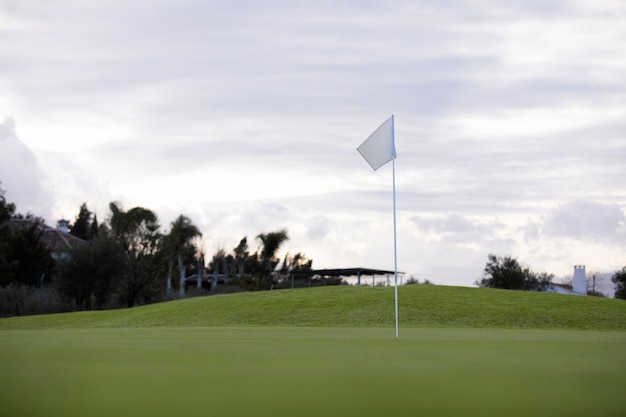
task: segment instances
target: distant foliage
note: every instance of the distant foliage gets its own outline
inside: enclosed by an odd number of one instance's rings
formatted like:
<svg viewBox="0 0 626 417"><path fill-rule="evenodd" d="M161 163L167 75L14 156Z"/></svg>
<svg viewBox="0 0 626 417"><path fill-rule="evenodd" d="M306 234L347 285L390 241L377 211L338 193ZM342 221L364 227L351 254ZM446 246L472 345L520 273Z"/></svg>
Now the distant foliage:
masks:
<svg viewBox="0 0 626 417"><path fill-rule="evenodd" d="M541 273L536 273L527 268L521 266L516 259L509 257L499 257L490 253L484 271L483 279L474 283L480 287L533 291L546 291L549 287L554 276L553 274Z"/></svg>
<svg viewBox="0 0 626 417"><path fill-rule="evenodd" d="M86 241L98 236L98 222L96 214L87 209L87 203L83 203L80 207L79 212L75 219L73 225L71 225L69 233Z"/></svg>
<svg viewBox="0 0 626 417"><path fill-rule="evenodd" d="M25 315L57 313L71 311L71 307L66 302L54 286L44 286L40 288L32 286L10 284L7 286L0 286L0 317L5 317Z"/></svg>
<svg viewBox="0 0 626 417"><path fill-rule="evenodd" d="M71 257L61 260L58 265L58 276L56 280L57 287L62 294L73 300L76 309L81 310L102 309L116 288L131 272L129 262L122 248L112 236L103 235L90 241L87 245L74 249Z"/></svg>
<svg viewBox="0 0 626 417"><path fill-rule="evenodd" d="M421 284L426 285L430 285L434 284L430 281L431 280L425 279L424 282L420 282L419 279L415 278L412 276L411 276L406 280L405 285L410 285Z"/></svg>
<svg viewBox="0 0 626 417"><path fill-rule="evenodd" d="M615 294L615 298L626 299L626 265L620 270L615 272L611 279L613 283L617 285Z"/></svg>
<svg viewBox="0 0 626 417"><path fill-rule="evenodd" d="M169 232L162 232L155 212L140 206L125 210L117 201L109 204L110 213L100 226L94 213L83 202L68 233L87 241L83 244L67 250L58 256L52 257L50 242L44 239L43 232L49 230L41 219L30 214L24 216L16 212L15 204L8 202L0 184L0 316L126 307L184 297L233 292L324 285L340 285L341 279L312 279L312 261L304 253L286 254L281 267L278 253L281 247L289 238L287 228L255 236L260 245L256 251L249 250L247 237L243 237L231 254L220 248L207 266L202 248L201 233L188 217L181 215L172 222Z"/></svg>
<svg viewBox="0 0 626 417"><path fill-rule="evenodd" d="M16 213L15 203L6 202L5 193L0 187L0 286L15 285L41 286L44 281L49 283L54 267L54 262L50 252L42 240L43 228L43 220L30 214L24 216Z"/></svg>

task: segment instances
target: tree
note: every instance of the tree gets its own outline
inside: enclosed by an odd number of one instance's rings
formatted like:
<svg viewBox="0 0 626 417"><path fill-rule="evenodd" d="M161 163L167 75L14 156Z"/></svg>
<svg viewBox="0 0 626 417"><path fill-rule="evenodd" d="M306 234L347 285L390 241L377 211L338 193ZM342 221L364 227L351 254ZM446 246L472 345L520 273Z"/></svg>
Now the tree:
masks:
<svg viewBox="0 0 626 417"><path fill-rule="evenodd" d="M622 269L615 272L610 280L617 285L615 293L615 298L626 299L626 264Z"/></svg>
<svg viewBox="0 0 626 417"><path fill-rule="evenodd" d="M184 297L185 273L185 268L183 260L186 256L195 254L195 248L191 242L196 237L201 236L201 233L188 217L181 215L171 223L170 232L165 238L165 250L168 261L168 269L167 288L169 292L171 286L173 263L173 258L177 259L179 271L179 288L180 296Z"/></svg>
<svg viewBox="0 0 626 417"><path fill-rule="evenodd" d="M111 211L110 222L111 230L127 253L134 254L152 250L155 236L157 236L160 227L156 214L151 210L141 207L135 207L125 212L116 202L111 202L109 206Z"/></svg>
<svg viewBox="0 0 626 417"><path fill-rule="evenodd" d="M51 277L54 266L54 262L51 255L42 238L43 232L43 219L30 215L23 216L15 213L16 207L14 203L7 203L4 191L0 187L0 285L19 284L30 286L40 286L42 279Z"/></svg>
<svg viewBox="0 0 626 417"><path fill-rule="evenodd" d="M16 208L14 203L7 203L5 196L5 191L0 187L0 225L10 220L14 214ZM0 183L1 186L1 180Z"/></svg>
<svg viewBox="0 0 626 417"><path fill-rule="evenodd" d="M282 266L280 270L281 274L288 275L308 274L312 269L312 264L313 260L307 258L303 252L299 252L292 256L288 253L285 255Z"/></svg>
<svg viewBox="0 0 626 417"><path fill-rule="evenodd" d="M119 293L120 297L128 307L134 306L137 301L142 298L146 301L150 301L159 287L161 272L161 264L159 252L162 236L159 232L160 227L156 214L150 210L142 207L135 207L125 212L116 202L109 205L111 211L110 222L111 230L116 239L128 257L129 269L123 280L119 284Z"/></svg>
<svg viewBox="0 0 626 417"><path fill-rule="evenodd" d="M246 261L249 256L247 241L247 237L243 237L236 248L232 251L234 252L235 263L237 270L237 276L240 277L244 274L245 270L245 265Z"/></svg>
<svg viewBox="0 0 626 417"><path fill-rule="evenodd" d="M79 213L76 217L75 223L71 226L70 231L71 234L82 239L86 241L91 238L92 212L87 209L86 203L83 203L80 208Z"/></svg>
<svg viewBox="0 0 626 417"><path fill-rule="evenodd" d="M499 257L489 253L487 263L484 270L484 276L482 280L474 283L481 287L534 291L544 291L548 289L554 276L553 274L541 273L534 273L530 269L522 267L515 258L507 257Z"/></svg>
<svg viewBox="0 0 626 417"><path fill-rule="evenodd" d="M263 272L262 275L262 283L269 284L270 287L272 283L272 273L280 261L276 256L278 250L283 243L289 239L287 230L285 229L278 230L280 231L259 234L257 238L262 244L260 259Z"/></svg>
<svg viewBox="0 0 626 417"><path fill-rule="evenodd" d="M209 270L213 272L213 278L211 288L211 294L215 294L217 290L218 278L219 274L229 275L230 270L234 260L234 257L231 255L227 255L224 249L219 249L213 256L212 260L209 264Z"/></svg>
<svg viewBox="0 0 626 417"><path fill-rule="evenodd" d="M60 261L57 282L57 287L62 294L74 300L77 310L83 310L100 309L110 299L118 285L129 275L131 266L128 261L128 257L115 237L106 232L100 236L91 240L88 244L74 249L69 257ZM96 305L91 305L93 297Z"/></svg>
<svg viewBox="0 0 626 417"><path fill-rule="evenodd" d="M12 266L12 273L2 277L2 284L15 283L35 287L40 286L46 277L50 281L54 267L54 261L49 250L42 239L43 233L43 220L32 216L28 216L14 223L5 236L7 247L5 251L6 258Z"/></svg>
<svg viewBox="0 0 626 417"><path fill-rule="evenodd" d="M12 231L10 227L9 222L15 212L15 203L7 203L5 196L5 191L0 188L0 274L1 280L0 282L3 286L5 282L10 282L12 279L14 271L17 265L17 261L10 256L11 245L10 241L12 235Z"/></svg>
<svg viewBox="0 0 626 417"><path fill-rule="evenodd" d="M93 238L98 236L99 234L99 228L98 223L97 216L98 215L94 214L93 220L90 226L90 238Z"/></svg>
<svg viewBox="0 0 626 417"><path fill-rule="evenodd" d="M295 288L295 281L297 277L305 277L310 278L312 269L312 259L308 259L302 252L298 252L292 256L288 253L284 257L283 263L280 269L281 279L284 280L289 279L291 282L290 287Z"/></svg>

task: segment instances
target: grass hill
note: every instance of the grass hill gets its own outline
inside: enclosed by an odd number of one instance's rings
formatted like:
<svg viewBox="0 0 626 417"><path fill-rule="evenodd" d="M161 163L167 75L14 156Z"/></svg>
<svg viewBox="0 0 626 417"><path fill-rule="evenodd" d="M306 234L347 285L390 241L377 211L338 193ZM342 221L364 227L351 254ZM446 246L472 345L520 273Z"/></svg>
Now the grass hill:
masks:
<svg viewBox="0 0 626 417"><path fill-rule="evenodd" d="M411 285L399 287L400 338L394 338L394 288L344 286L245 293L187 299L121 310L85 312L0 319L0 367L5 382L0 392L1 416L102 417L117 415L138 417L195 416L288 416L365 417L386 415L401 416L574 416L624 416L623 388L626 384L626 302L621 300L516 291L425 285Z"/></svg>
<svg viewBox="0 0 626 417"><path fill-rule="evenodd" d="M309 327L383 327L394 326L394 288L341 286L335 287L243 293L187 299L121 310L86 312L0 319L0 329L92 328L154 327L272 326ZM519 291L427 285L408 285L399 287L399 319L401 327L504 328L626 330L626 302L622 300Z"/></svg>

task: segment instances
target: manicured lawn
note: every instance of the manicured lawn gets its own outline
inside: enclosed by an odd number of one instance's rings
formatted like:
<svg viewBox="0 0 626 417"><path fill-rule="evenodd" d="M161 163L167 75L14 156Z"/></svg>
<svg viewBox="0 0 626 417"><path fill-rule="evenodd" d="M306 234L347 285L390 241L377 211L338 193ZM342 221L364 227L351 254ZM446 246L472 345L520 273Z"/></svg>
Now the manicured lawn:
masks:
<svg viewBox="0 0 626 417"><path fill-rule="evenodd" d="M306 327L395 327L394 288L334 286L306 289L254 292L194 298L127 309L0 319L0 330L5 329L160 327L219 327L223 326ZM414 327L566 329L615 330L626 331L626 301L622 300L519 291L426 285L407 285L399 288L399 316L401 328Z"/></svg>
<svg viewBox="0 0 626 417"><path fill-rule="evenodd" d="M492 416L626 416L626 331L441 328L401 328L400 339L394 339L394 328L338 327L178 327L54 328L34 330L0 330L0 416L133 416Z"/></svg>

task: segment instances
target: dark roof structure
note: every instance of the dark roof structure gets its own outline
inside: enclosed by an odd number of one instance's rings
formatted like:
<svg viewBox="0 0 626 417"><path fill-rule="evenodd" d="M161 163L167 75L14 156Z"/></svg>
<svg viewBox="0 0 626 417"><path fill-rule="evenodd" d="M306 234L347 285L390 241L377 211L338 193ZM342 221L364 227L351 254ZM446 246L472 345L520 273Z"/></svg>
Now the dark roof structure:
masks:
<svg viewBox="0 0 626 417"><path fill-rule="evenodd" d="M68 252L75 248L86 244L87 242L67 232L44 225L44 231L43 229L42 239L53 255L60 255Z"/></svg>
<svg viewBox="0 0 626 417"><path fill-rule="evenodd" d="M49 226L44 223L37 223L35 218L14 218L10 220L9 226L17 228L28 227L36 224L39 231L41 231L41 239L42 241L50 251L53 258L58 259L66 256L73 249L86 244L86 241L71 234L64 228L54 228Z"/></svg>
<svg viewBox="0 0 626 417"><path fill-rule="evenodd" d="M321 269L309 271L311 276L318 276L323 278L334 277L357 277L357 286L361 286L361 277L370 276L374 277L377 276L387 276L394 275L394 271L359 267L352 268ZM398 275L402 275L405 273L398 271Z"/></svg>
<svg viewBox="0 0 626 417"><path fill-rule="evenodd" d="M394 271L356 267L354 268L348 268L326 269L320 269L312 270L310 274L327 277L358 276L390 275L394 275ZM398 271L398 274L405 274L402 272Z"/></svg>

